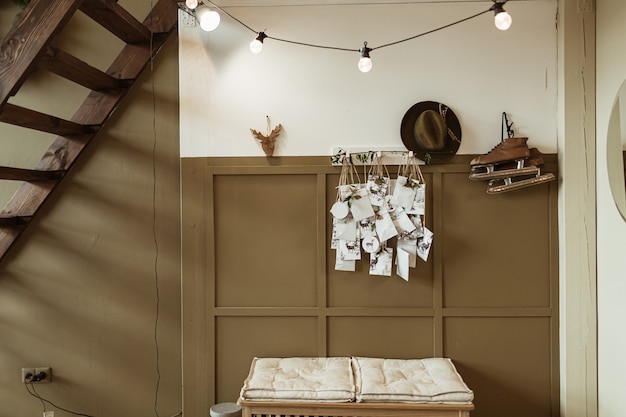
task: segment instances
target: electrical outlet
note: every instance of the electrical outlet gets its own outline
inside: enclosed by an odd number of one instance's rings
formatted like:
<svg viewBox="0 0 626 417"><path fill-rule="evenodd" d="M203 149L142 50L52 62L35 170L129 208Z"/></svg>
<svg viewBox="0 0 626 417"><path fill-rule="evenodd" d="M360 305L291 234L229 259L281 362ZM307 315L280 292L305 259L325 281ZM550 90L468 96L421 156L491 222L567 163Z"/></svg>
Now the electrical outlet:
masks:
<svg viewBox="0 0 626 417"><path fill-rule="evenodd" d="M21 379L22 383L29 383L31 378L35 375L35 368L22 368L22 377Z"/></svg>
<svg viewBox="0 0 626 417"><path fill-rule="evenodd" d="M43 417L54 417L54 411L44 411L43 413Z"/></svg>
<svg viewBox="0 0 626 417"><path fill-rule="evenodd" d="M52 372L50 367L41 367L37 368L22 368L22 383L47 383L51 382L52 378ZM46 374L37 379L33 380L36 376L42 374Z"/></svg>
<svg viewBox="0 0 626 417"><path fill-rule="evenodd" d="M41 383L50 383L52 380L52 372L50 367L42 367L38 368L35 368L35 375L38 375L45 372L45 376L39 381L36 382Z"/></svg>

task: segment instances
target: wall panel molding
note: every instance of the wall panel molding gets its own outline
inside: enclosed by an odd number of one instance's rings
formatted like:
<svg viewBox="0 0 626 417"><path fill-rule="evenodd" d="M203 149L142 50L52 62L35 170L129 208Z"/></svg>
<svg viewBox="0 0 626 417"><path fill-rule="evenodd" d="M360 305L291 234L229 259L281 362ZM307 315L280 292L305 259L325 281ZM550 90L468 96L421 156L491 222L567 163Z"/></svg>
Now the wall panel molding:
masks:
<svg viewBox="0 0 626 417"><path fill-rule="evenodd" d="M407 282L394 275L390 277L369 276L366 260L358 261L355 273L334 270L335 252L328 247L332 223L328 212L334 200L340 168L331 166L328 157L258 158L183 158L183 349L187 356L183 358L186 415L194 416L218 402L235 401L253 356L372 356L404 358L438 356L451 357L477 396L475 417L558 416L558 353L558 270L556 182L498 195L486 195L486 183L468 180L470 156L456 156L449 164L421 167L427 182L427 226L436 234L428 262L419 261ZM490 399L492 390L505 383L512 389L501 393L513 397L515 389L529 397L515 410L499 408L520 398ZM546 155L547 170L556 173L556 155ZM500 368L501 376L489 371Z"/></svg>

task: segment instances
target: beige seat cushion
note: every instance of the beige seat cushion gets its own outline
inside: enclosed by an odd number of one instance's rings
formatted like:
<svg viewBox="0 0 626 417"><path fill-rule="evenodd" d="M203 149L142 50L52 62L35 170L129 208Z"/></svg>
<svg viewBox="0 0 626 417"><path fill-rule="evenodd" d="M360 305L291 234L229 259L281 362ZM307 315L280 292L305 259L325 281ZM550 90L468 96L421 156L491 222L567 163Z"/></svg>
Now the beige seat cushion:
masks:
<svg viewBox="0 0 626 417"><path fill-rule="evenodd" d="M334 357L330 358L312 357L296 357L294 358L255 358L252 363L249 374L244 383L241 393L241 398L247 400L270 401L295 401L344 402L355 401L355 388L350 357Z"/></svg>
<svg viewBox="0 0 626 417"><path fill-rule="evenodd" d="M361 402L413 402L436 403L471 403L474 397L473 393L464 382L450 359L442 358L411 359L407 360L355 357L352 361L354 369L356 389L356 401Z"/></svg>

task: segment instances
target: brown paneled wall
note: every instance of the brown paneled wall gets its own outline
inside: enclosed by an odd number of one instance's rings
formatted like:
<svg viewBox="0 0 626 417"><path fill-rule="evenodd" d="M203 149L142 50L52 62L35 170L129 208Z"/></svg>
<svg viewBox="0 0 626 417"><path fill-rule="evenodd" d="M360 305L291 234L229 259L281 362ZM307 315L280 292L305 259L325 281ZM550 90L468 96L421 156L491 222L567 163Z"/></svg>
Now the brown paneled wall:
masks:
<svg viewBox="0 0 626 417"><path fill-rule="evenodd" d="M240 158L191 158L182 160L183 357L184 409L186 417L206 416L212 404L236 400L253 356L367 356L396 358L451 357L475 396L474 417L558 417L558 311L557 181L498 195L486 195L486 183L468 180L470 156L457 156L447 164L421 167L427 183L427 225L435 234L428 263L419 260L407 283L398 277L369 276L367 260L358 261L356 272L334 271L335 251L330 249L331 216L328 212L335 198L340 168L332 167L328 157ZM547 170L556 173L556 156L547 154Z"/></svg>

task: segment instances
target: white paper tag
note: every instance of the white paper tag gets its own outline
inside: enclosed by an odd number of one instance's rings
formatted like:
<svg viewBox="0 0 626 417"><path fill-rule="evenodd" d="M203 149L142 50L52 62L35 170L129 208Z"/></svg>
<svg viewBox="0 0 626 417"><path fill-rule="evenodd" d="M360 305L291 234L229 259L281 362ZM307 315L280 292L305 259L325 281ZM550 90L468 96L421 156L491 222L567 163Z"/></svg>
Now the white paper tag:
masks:
<svg viewBox="0 0 626 417"><path fill-rule="evenodd" d="M416 229L416 226L406 213L403 208L397 208L394 212L390 214L392 220L395 226L399 233L406 232L410 232Z"/></svg>
<svg viewBox="0 0 626 417"><path fill-rule="evenodd" d="M363 238L362 241L362 246L363 250L367 253L372 253L377 252L380 247L380 243L377 237L373 235L369 235L369 236Z"/></svg>
<svg viewBox="0 0 626 417"><path fill-rule="evenodd" d="M343 219L349 214L350 210L348 203L349 202L344 202L338 201L333 204L333 205L330 210L330 212L333 216L334 218L339 219Z"/></svg>
<svg viewBox="0 0 626 417"><path fill-rule="evenodd" d="M370 217L374 216L374 211L369 199L367 189L361 188L352 194L350 200L350 209L355 220L358 221Z"/></svg>
<svg viewBox="0 0 626 417"><path fill-rule="evenodd" d="M340 253L338 250L336 253L335 270L341 271L345 271L354 272L356 269L356 261L354 260L349 260L341 259Z"/></svg>
<svg viewBox="0 0 626 417"><path fill-rule="evenodd" d="M417 239L407 239L399 236L397 242L397 246L398 252L401 248L405 252L409 254L409 267L414 268L416 267L417 251Z"/></svg>
<svg viewBox="0 0 626 417"><path fill-rule="evenodd" d="M390 184L390 179L386 177L382 177L378 175L374 175L370 174L367 181L366 186L368 192L371 205L379 207L384 205L385 200Z"/></svg>
<svg viewBox="0 0 626 417"><path fill-rule="evenodd" d="M410 257L409 253L403 250L403 249L399 247L397 248L396 267L396 274L406 281L408 282L409 278L409 267Z"/></svg>
<svg viewBox="0 0 626 417"><path fill-rule="evenodd" d="M416 189L415 197L410 208L406 210L408 214L423 215L425 214L425 196L426 184L422 183L416 186L415 191Z"/></svg>
<svg viewBox="0 0 626 417"><path fill-rule="evenodd" d="M393 248L383 248L378 252L370 254L370 264L369 273L370 275L391 276L392 271L393 253Z"/></svg>
<svg viewBox="0 0 626 417"><path fill-rule="evenodd" d="M337 250L341 259L346 260L361 260L361 248L359 240L348 241L344 240L339 240L338 248Z"/></svg>
<svg viewBox="0 0 626 417"><path fill-rule="evenodd" d="M389 214L386 210L381 208L378 213L376 217L376 232L378 236L380 242L384 242L394 237L398 234L397 230Z"/></svg>
<svg viewBox="0 0 626 417"><path fill-rule="evenodd" d="M424 236L419 239L418 238L417 254L422 260L427 261L429 254L430 249L432 245L433 234L428 228L424 227Z"/></svg>

